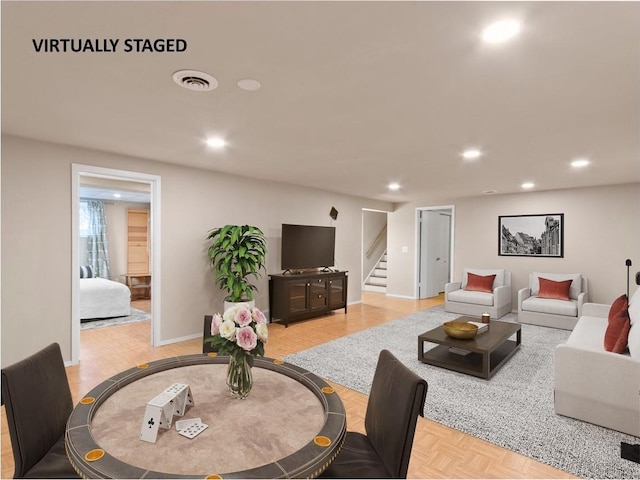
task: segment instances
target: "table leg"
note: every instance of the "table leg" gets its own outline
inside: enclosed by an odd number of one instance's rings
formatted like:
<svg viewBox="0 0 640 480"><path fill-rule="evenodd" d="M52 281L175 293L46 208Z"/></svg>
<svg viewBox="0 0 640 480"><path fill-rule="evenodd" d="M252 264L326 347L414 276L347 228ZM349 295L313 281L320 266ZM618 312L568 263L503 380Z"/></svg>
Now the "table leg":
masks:
<svg viewBox="0 0 640 480"><path fill-rule="evenodd" d="M483 369L483 376L485 379L489 379L490 369L490 360L491 352L486 352L482 353Z"/></svg>

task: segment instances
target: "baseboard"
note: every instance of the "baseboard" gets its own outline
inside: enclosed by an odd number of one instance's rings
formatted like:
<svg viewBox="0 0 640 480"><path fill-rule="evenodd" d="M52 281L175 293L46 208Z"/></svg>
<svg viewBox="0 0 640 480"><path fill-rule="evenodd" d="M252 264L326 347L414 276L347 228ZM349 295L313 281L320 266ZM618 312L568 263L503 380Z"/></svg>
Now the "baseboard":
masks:
<svg viewBox="0 0 640 480"><path fill-rule="evenodd" d="M202 332L199 333L190 335L182 337L176 338L160 341L158 345L156 346L163 346L175 343L177 343L181 342L198 338L202 338Z"/></svg>
<svg viewBox="0 0 640 480"><path fill-rule="evenodd" d="M391 294L387 293L386 295L389 297L400 298L405 299L414 300L418 299L414 296L400 295L395 294Z"/></svg>
<svg viewBox="0 0 640 480"><path fill-rule="evenodd" d="M384 286L376 285L370 285L366 284L362 286L361 290L366 291L368 291L380 293L386 293L388 287Z"/></svg>

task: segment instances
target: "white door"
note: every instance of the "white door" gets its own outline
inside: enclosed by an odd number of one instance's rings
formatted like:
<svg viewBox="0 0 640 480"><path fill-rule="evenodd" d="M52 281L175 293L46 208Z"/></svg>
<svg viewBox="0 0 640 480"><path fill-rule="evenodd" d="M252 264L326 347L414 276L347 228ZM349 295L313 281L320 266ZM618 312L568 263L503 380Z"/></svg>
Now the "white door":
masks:
<svg viewBox="0 0 640 480"><path fill-rule="evenodd" d="M433 297L444 291L445 284L449 282L450 276L450 268L451 220L451 215L448 211L426 210L420 210L419 215L419 253L418 298L425 298Z"/></svg>
<svg viewBox="0 0 640 480"><path fill-rule="evenodd" d="M436 246L437 252L435 270L435 274L437 278L438 289L438 293L444 292L445 286L450 280L450 266L449 262L450 254L450 244L451 216L447 213L439 212L438 215L436 227L437 231Z"/></svg>

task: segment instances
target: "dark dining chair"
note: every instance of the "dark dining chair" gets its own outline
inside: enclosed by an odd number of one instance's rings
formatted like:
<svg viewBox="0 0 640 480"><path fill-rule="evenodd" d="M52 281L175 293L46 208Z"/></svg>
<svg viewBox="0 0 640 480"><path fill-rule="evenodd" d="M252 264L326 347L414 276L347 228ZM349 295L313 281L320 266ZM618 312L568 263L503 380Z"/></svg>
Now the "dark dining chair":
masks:
<svg viewBox="0 0 640 480"><path fill-rule="evenodd" d="M33 355L1 370L2 385L1 390L1 400L6 409L6 415L15 465L14 478L80 478L70 463L65 451L65 434L66 424L73 408L72 398L60 348L57 343L53 343Z"/></svg>
<svg viewBox="0 0 640 480"><path fill-rule="evenodd" d="M369 397L365 418L365 427L366 435L356 432L347 432L344 444L337 457L321 475L322 478L406 478L417 421L418 415L422 416L428 387L427 382L409 369L387 350L382 350L379 356Z"/></svg>

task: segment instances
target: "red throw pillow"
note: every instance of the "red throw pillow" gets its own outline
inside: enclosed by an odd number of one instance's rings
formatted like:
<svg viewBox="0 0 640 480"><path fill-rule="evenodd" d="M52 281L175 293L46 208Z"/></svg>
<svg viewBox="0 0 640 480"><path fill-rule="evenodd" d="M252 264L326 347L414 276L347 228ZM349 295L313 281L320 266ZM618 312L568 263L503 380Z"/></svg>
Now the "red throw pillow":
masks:
<svg viewBox="0 0 640 480"><path fill-rule="evenodd" d="M540 298L556 299L565 300L570 300L569 290L573 279L571 279L560 281L555 281L540 277L539 278L539 284L540 286L538 296Z"/></svg>
<svg viewBox="0 0 640 480"><path fill-rule="evenodd" d="M496 274L484 276L478 275L471 273L467 273L467 284L465 290L486 292L489 293L493 293L493 286Z"/></svg>
<svg viewBox="0 0 640 480"><path fill-rule="evenodd" d="M623 294L614 301L611 306L608 317L608 325L605 333L604 342L605 350L615 353L622 353L626 350L628 341L628 336L630 329L630 319L628 313L628 300L626 294Z"/></svg>

